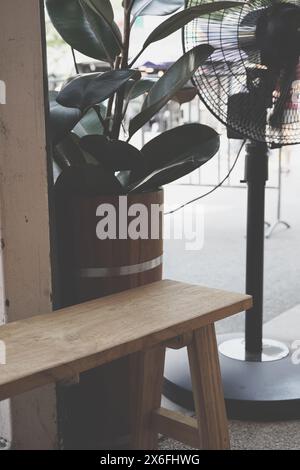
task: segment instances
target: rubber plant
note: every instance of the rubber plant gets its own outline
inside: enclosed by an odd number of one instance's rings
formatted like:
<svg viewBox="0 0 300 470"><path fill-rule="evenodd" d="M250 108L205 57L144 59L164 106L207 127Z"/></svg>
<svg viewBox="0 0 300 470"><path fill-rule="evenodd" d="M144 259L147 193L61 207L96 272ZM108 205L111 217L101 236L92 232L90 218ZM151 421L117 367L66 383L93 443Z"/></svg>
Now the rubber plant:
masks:
<svg viewBox="0 0 300 470"><path fill-rule="evenodd" d="M150 44L165 38L199 16L238 6L236 1L220 1L184 9L184 0L123 0L124 26L122 33L114 21L114 12L110 0L46 0L47 9L52 23L61 36L72 48L94 59L108 63L109 71L102 73L79 74L64 85L59 93L50 92L50 119L54 158L62 170L60 181L79 192L98 194L126 194L130 192L154 190L189 173L207 162L219 150L219 136L212 128L196 123L187 124L163 133L149 142L140 150L131 145L131 138L171 100L176 98L201 64L215 51L211 45L200 45L188 51L173 64L159 80L144 78L135 66L137 60ZM131 33L132 27L138 17L145 15L169 16L150 35L142 46L136 58L129 58ZM130 101L143 95L144 99L140 111L128 122L126 115ZM120 141L121 129L125 139Z"/></svg>

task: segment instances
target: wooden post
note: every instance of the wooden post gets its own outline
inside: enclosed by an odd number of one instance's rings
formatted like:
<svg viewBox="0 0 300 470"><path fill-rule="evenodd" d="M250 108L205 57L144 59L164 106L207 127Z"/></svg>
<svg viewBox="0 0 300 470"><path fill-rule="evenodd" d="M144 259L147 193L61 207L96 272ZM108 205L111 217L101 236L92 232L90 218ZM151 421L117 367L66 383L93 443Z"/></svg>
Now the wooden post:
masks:
<svg viewBox="0 0 300 470"><path fill-rule="evenodd" d="M165 355L165 346L160 346L155 348L137 353L130 357L131 367L131 410L133 418L132 427L132 449L137 450L156 450L158 442L158 433L153 425L153 412L160 408L163 384L163 378Z"/></svg>
<svg viewBox="0 0 300 470"><path fill-rule="evenodd" d="M52 310L48 196L44 93L43 27L41 19L43 15L43 3L38 0L0 0L1 13L0 20L0 79L6 84L6 104L0 104L0 179L1 255L3 267L3 297L0 301L2 306L2 321L12 321ZM0 412L0 436L10 440L13 448L22 449L54 449L57 445L55 388L52 386L11 399L10 407L2 402Z"/></svg>

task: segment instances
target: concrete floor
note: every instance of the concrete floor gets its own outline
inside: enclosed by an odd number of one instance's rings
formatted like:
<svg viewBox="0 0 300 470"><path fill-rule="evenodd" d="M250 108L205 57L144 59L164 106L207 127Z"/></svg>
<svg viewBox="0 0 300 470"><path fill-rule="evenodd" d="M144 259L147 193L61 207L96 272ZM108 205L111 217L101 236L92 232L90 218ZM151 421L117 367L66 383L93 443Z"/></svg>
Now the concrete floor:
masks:
<svg viewBox="0 0 300 470"><path fill-rule="evenodd" d="M227 189L220 189L200 203L204 213L204 243L202 249L187 251L185 240L168 240L165 245L165 277L220 288L237 291L244 291L245 282L246 216L247 192L243 189ZM300 193L299 180L300 170L299 147L294 147L283 160L284 168L290 170L283 174L282 209L282 218L292 226L290 230L278 230L270 240L266 240L265 255L265 304L264 317L266 333L270 336L284 340L289 343L300 340L300 215ZM250 423L235 421L230 424L233 449L300 449L300 421L269 423ZM174 207L205 192L206 188L200 187L170 186L166 191L167 206ZM217 326L217 332L222 333L242 332L244 328L244 315L242 314L221 322ZM272 222L276 220L277 191L269 189L267 195L266 220ZM180 444L162 438L161 447L167 449L183 448ZM276 182L276 163L273 158L270 163L271 182ZM195 219L195 206L191 206L184 222ZM242 178L242 167L238 166L235 178Z"/></svg>

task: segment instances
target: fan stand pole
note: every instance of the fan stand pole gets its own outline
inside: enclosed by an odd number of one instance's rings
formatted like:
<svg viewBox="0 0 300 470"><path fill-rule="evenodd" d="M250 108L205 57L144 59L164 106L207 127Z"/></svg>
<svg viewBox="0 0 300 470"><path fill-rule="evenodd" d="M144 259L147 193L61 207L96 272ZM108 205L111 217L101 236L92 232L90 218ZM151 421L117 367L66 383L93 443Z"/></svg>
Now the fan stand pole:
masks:
<svg viewBox="0 0 300 470"><path fill-rule="evenodd" d="M265 233L265 195L266 183L268 180L268 172L269 153L267 144L254 141L248 141L246 148L245 171L245 181L248 187L247 232L246 282L246 292L253 297L253 308L246 312L245 331L245 339L235 338L222 342L219 347L221 354L227 358L235 360L260 363L277 361L288 357L289 353L289 349L282 343L269 339L263 339L263 309L264 287L264 255Z"/></svg>
<svg viewBox="0 0 300 470"><path fill-rule="evenodd" d="M238 334L219 336L220 363L222 374L224 393L229 417L234 419L259 420L269 420L292 419L300 418L300 375L298 369L292 362L289 348L284 344L278 341L263 338L263 289L264 283L265 199L265 188L268 177L268 149L266 144L250 141L247 146L245 177L248 187L247 259L246 290L254 299L254 306L246 315L246 330L245 339ZM165 370L165 396L177 404L193 410L193 401L191 381L189 373L187 353L183 350L178 351L170 350L167 354L167 358Z"/></svg>
<svg viewBox="0 0 300 470"><path fill-rule="evenodd" d="M264 250L265 228L265 187L268 180L268 158L269 160L268 148L265 143L249 142L246 148L245 181L248 186L247 234L246 286L246 292L253 296L254 304L252 309L246 313L245 330L245 344L246 358L251 360L257 358L260 360L263 348L263 302L264 280Z"/></svg>

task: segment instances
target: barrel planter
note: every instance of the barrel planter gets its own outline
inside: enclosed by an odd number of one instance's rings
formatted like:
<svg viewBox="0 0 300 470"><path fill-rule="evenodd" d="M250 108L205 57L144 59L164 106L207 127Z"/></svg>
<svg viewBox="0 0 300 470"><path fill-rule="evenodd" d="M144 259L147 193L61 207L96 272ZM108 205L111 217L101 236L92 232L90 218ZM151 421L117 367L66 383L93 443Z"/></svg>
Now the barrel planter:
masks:
<svg viewBox="0 0 300 470"><path fill-rule="evenodd" d="M75 198L73 202L73 215L74 225L73 229L77 284L77 298L78 302L117 292L159 280L162 276L162 259L163 251L161 230L158 239L151 239L151 206L163 203L163 191L156 192L118 197L86 198ZM124 213L135 204L143 205L147 209L148 217L145 222L148 227L148 239L142 239L132 240L128 235L126 239L120 239L120 235L125 236L124 231L135 217L129 217ZM116 224L114 232L116 239L99 240L96 234L96 226L99 219L96 215L97 209L102 206L104 211L107 206L113 208L111 215L115 214L115 221L111 220L112 224Z"/></svg>
<svg viewBox="0 0 300 470"><path fill-rule="evenodd" d="M65 307L157 281L162 279L163 245L163 214L158 212L158 207L162 207L164 200L163 190L120 196L90 196L70 194L60 194L56 197L58 260L58 266L60 294L60 305ZM126 446L129 430L129 362L126 358L80 375L80 383L70 386L57 386L59 427L63 447L67 449L96 449ZM133 239L129 236L125 237L125 232L138 215L128 217L128 209L143 207L143 232L148 226L148 239ZM99 222L109 220L116 238L99 239ZM107 207L112 218L105 219ZM151 217L153 210L158 217Z"/></svg>

